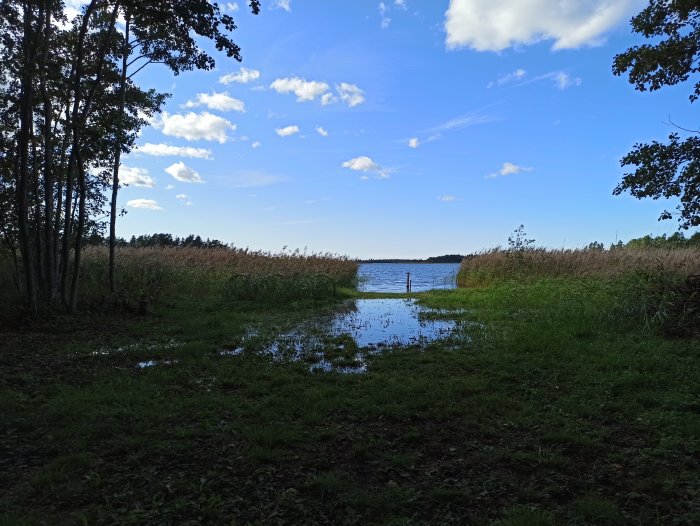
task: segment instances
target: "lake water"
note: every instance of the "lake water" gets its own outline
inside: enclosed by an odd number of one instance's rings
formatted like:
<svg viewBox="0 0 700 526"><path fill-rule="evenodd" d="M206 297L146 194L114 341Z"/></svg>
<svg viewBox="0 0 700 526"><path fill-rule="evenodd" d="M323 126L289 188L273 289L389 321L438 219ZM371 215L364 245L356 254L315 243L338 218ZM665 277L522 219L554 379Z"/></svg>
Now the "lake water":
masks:
<svg viewBox="0 0 700 526"><path fill-rule="evenodd" d="M420 292L435 289L448 289L456 287L456 278L460 264L456 263L363 263L359 265L358 274L359 283L358 289L363 292L384 292L399 293L406 292L406 285L407 273L410 273L411 287L412 292Z"/></svg>

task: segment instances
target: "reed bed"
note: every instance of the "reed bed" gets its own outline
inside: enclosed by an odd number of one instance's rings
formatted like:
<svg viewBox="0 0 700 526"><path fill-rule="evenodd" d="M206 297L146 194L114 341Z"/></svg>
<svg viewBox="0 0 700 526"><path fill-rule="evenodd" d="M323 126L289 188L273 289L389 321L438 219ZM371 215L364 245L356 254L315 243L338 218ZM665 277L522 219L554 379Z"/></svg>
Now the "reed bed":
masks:
<svg viewBox="0 0 700 526"><path fill-rule="evenodd" d="M129 300L140 298L154 300L164 295L217 296L230 300L283 301L298 299L317 299L334 295L338 287L350 287L354 285L358 263L345 257L327 253L282 252L277 254L244 249L160 248L136 248L126 247L117 250L117 276L120 294ZM94 298L107 291L107 249L93 246L84 253L81 283L86 296Z"/></svg>
<svg viewBox="0 0 700 526"><path fill-rule="evenodd" d="M462 262L458 276L458 284L463 287L487 285L495 281L513 279L530 280L548 277L577 278L614 278L636 272L650 273L660 271L686 277L700 273L700 248L624 248L608 250L567 249L557 250L539 248L517 251L496 248L468 257Z"/></svg>
<svg viewBox="0 0 700 526"><path fill-rule="evenodd" d="M585 280L601 284L597 288L601 293L597 301L601 303L612 302L616 319L621 323L630 320L642 321L643 325L669 335L684 337L700 337L700 247L674 248L648 248L618 248L610 250L548 250L544 249L506 250L498 248L468 257L462 262L458 276L458 285L462 287L497 287L501 285L509 287L541 281L550 283L565 294L575 294L575 281Z"/></svg>

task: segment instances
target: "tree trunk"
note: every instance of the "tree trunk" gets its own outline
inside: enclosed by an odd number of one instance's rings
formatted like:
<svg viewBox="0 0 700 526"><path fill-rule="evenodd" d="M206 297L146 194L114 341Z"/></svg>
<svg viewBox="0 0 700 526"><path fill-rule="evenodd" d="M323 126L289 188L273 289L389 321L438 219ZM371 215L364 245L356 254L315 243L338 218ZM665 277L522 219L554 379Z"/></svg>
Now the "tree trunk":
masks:
<svg viewBox="0 0 700 526"><path fill-rule="evenodd" d="M121 153L124 133L123 128L123 124L120 123L115 148L110 213L109 252L109 274L110 292L113 302L116 298L117 291L116 276L116 231L117 201L119 186L119 173ZM125 17L125 28L124 43L122 53L122 68L120 82L120 97L119 118L123 119L125 108L128 61L129 53L130 15L127 10Z"/></svg>
<svg viewBox="0 0 700 526"><path fill-rule="evenodd" d="M23 5L24 18L23 62L21 76L20 111L20 128L18 140L19 164L17 175L17 196L18 218L20 249L24 275L26 305L32 315L36 315L38 311L35 268L33 250L29 225L29 159L30 133L32 122L33 79L34 61L33 45L34 40L32 26L33 11L26 1Z"/></svg>

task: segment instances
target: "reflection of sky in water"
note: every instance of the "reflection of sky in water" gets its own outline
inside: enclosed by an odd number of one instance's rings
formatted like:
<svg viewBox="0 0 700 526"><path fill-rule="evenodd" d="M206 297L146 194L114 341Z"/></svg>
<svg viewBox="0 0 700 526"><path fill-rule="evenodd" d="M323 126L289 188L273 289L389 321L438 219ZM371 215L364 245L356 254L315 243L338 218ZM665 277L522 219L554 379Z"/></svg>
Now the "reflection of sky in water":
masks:
<svg viewBox="0 0 700 526"><path fill-rule="evenodd" d="M429 320L420 318L421 311L426 310L417 305L413 299L365 299L355 301L355 310L337 315L330 324L330 334L337 335L347 333L351 335L359 347L383 345L408 345L418 343L425 343L449 336L455 327L455 322L450 320Z"/></svg>
<svg viewBox="0 0 700 526"><path fill-rule="evenodd" d="M266 355L275 361L308 362L310 371L317 370L347 374L363 373L367 371L367 356L393 346L414 345L425 345L438 339L449 337L457 325L451 320L421 319L421 313L434 311L420 307L414 299L365 299L348 303L335 315L313 319L303 323L290 331L260 340L263 335L252 330L237 348L221 351L220 356L235 356L248 351ZM347 334L355 341L355 346L349 346L342 339Z"/></svg>

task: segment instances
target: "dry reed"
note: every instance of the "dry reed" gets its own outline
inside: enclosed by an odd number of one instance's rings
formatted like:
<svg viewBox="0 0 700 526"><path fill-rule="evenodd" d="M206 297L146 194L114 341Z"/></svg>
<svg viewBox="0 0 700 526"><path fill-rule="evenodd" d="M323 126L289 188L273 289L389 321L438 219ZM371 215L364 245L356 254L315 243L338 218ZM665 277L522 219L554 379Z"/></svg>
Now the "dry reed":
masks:
<svg viewBox="0 0 700 526"><path fill-rule="evenodd" d="M278 254L242 249L162 248L139 248L125 247L117 250L117 262L119 287L122 294L154 298L165 293L176 293L194 295L216 294L235 299L277 299L312 298L333 294L338 286L352 286L356 275L357 263L345 257L324 253L283 252ZM104 290L106 285L107 250L101 247L86 249L82 271L85 290Z"/></svg>

